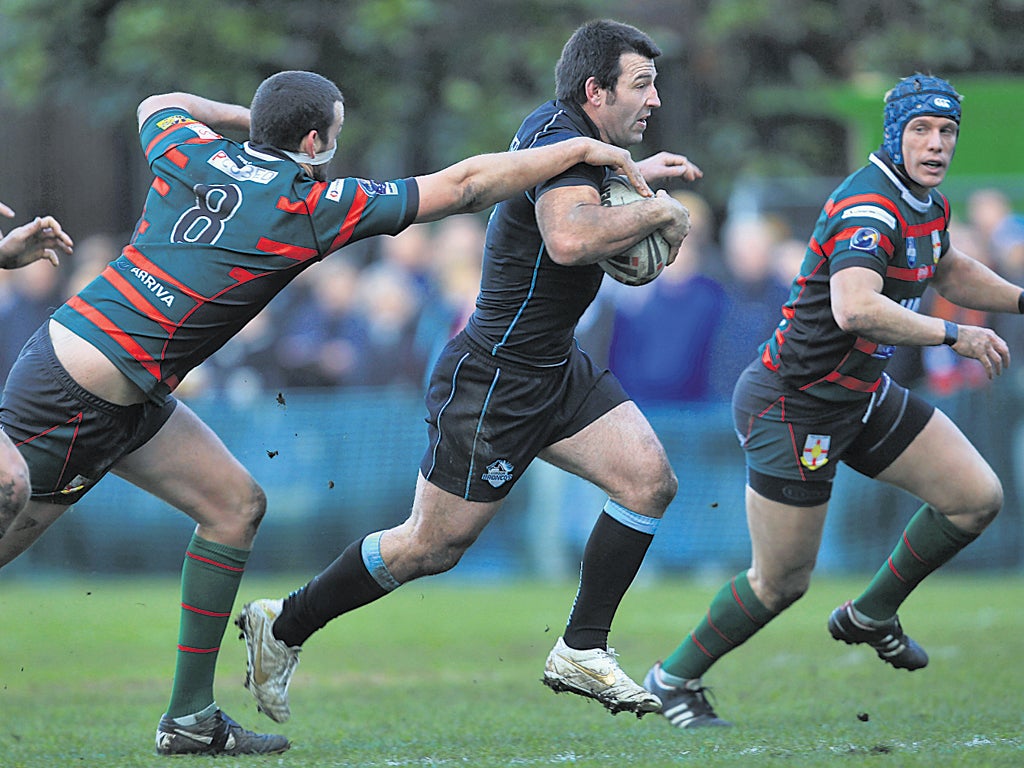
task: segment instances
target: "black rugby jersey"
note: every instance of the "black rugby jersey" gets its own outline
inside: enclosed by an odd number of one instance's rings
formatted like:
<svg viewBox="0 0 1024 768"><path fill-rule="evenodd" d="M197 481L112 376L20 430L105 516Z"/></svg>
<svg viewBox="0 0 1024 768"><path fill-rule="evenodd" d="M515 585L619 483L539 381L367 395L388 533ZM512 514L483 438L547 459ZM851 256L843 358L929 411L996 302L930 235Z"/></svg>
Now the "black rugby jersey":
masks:
<svg viewBox="0 0 1024 768"><path fill-rule="evenodd" d="M830 274L853 265L872 269L883 277L883 295L916 312L948 244L949 201L934 189L925 201L915 198L892 169L878 154L871 155L869 164L852 174L834 191L819 216L798 275L794 280L789 298L782 308L782 319L771 338L759 347L763 365L778 372L789 384L826 400L848 401L866 397L877 389L883 372L896 349L892 346L880 345L841 331L832 314L829 286Z"/></svg>
<svg viewBox="0 0 1024 768"><path fill-rule="evenodd" d="M539 367L562 365L569 353L578 320L597 295L604 273L597 264L568 267L556 264L548 256L536 222L535 202L543 192L556 187L589 185L600 191L611 170L580 164L520 195L499 203L492 212L487 228L481 285L475 309L466 326L466 334L496 357ZM511 145L512 150L553 144L579 136L599 138L598 129L579 107L560 101L550 101L540 106L524 120Z"/></svg>
<svg viewBox="0 0 1024 768"><path fill-rule="evenodd" d="M53 318L99 348L119 369L154 401L161 402L183 377L231 338L299 273L334 250L375 234L397 234L412 223L418 208L418 186L413 179L380 182L346 177L319 183L308 176L297 163L278 152L228 140L180 108L165 108L150 116L140 130L140 142L155 177L129 246L95 279L54 313Z"/></svg>

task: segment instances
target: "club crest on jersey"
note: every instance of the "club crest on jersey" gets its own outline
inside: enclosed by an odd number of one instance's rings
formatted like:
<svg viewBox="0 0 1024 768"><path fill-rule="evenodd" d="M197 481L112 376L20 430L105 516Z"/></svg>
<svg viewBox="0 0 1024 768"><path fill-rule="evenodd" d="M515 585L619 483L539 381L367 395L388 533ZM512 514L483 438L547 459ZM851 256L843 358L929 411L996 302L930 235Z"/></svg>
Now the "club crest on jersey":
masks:
<svg viewBox="0 0 1024 768"><path fill-rule="evenodd" d="M931 237L933 257L933 262L937 264L941 255L941 238L939 233L936 229L931 232Z"/></svg>
<svg viewBox="0 0 1024 768"><path fill-rule="evenodd" d="M908 267L912 268L916 265L917 259L916 238L912 237L906 237L906 255Z"/></svg>
<svg viewBox="0 0 1024 768"><path fill-rule="evenodd" d="M503 459L499 459L488 466L482 478L492 486L496 488L511 480L514 467L508 460Z"/></svg>
<svg viewBox="0 0 1024 768"><path fill-rule="evenodd" d="M812 471L820 468L826 465L829 460L828 455L831 439L829 435L821 435L809 434L806 438L800 459L801 464Z"/></svg>
<svg viewBox="0 0 1024 768"><path fill-rule="evenodd" d="M364 179L357 179L359 186L366 194L371 196L382 195L395 195L398 191L397 186L392 182L382 182Z"/></svg>
<svg viewBox="0 0 1024 768"><path fill-rule="evenodd" d="M874 252L880 241L880 234L878 230L870 227L860 227L853 235L850 240L850 247L854 249L870 252Z"/></svg>

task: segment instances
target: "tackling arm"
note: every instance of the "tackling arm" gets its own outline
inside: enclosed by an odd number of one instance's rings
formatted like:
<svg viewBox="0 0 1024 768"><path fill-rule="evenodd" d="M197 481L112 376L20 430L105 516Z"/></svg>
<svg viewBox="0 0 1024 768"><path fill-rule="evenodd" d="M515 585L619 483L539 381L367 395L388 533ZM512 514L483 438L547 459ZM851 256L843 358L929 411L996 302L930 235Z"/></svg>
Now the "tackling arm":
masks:
<svg viewBox="0 0 1024 768"><path fill-rule="evenodd" d="M420 203L415 222L434 221L453 214L482 211L500 201L533 187L579 163L608 167L628 177L636 189L646 196L653 194L627 150L587 138L579 137L547 146L471 157L434 174L418 177Z"/></svg>

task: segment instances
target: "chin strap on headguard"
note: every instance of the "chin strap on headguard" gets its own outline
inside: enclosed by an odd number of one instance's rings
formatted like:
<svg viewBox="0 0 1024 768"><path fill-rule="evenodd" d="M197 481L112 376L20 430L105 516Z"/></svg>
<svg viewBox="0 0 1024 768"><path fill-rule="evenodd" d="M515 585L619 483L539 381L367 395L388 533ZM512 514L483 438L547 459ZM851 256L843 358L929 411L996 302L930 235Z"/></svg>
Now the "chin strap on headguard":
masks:
<svg viewBox="0 0 1024 768"><path fill-rule="evenodd" d="M937 77L921 74L916 74L902 80L885 95L883 147L896 165L903 165L902 146L903 133L908 122L915 117L925 115L945 117L960 123L962 96L946 81Z"/></svg>

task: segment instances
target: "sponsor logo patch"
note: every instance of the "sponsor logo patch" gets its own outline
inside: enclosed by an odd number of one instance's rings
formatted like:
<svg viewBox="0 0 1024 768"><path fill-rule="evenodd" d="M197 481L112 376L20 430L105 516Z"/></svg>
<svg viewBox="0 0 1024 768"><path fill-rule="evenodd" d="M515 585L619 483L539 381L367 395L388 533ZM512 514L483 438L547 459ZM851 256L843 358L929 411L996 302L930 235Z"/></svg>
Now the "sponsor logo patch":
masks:
<svg viewBox="0 0 1024 768"><path fill-rule="evenodd" d="M908 237L906 240L906 254L908 267L913 268L916 264L917 259L916 238L912 237Z"/></svg>
<svg viewBox="0 0 1024 768"><path fill-rule="evenodd" d="M212 140L220 138L220 135L204 124L193 121L186 126L201 139L208 140Z"/></svg>
<svg viewBox="0 0 1024 768"><path fill-rule="evenodd" d="M173 306L175 294L147 271L134 266L130 271L142 284L148 290L152 293L156 300L164 304L169 308Z"/></svg>
<svg viewBox="0 0 1024 768"><path fill-rule="evenodd" d="M196 122L195 120L183 114L178 114L161 120L157 122L157 127L162 130L164 130L174 125L182 125Z"/></svg>
<svg viewBox="0 0 1024 768"><path fill-rule="evenodd" d="M336 203L340 202L344 186L344 179L335 179L329 183L324 196L326 199Z"/></svg>
<svg viewBox="0 0 1024 768"><path fill-rule="evenodd" d="M869 227L860 227L853 235L850 240L850 248L874 253L880 241L880 233L876 229Z"/></svg>
<svg viewBox="0 0 1024 768"><path fill-rule="evenodd" d="M254 165L242 159L233 159L222 149L209 158L208 163L213 167L234 179L240 181L249 181L261 184L267 184L277 176L277 172Z"/></svg>
<svg viewBox="0 0 1024 768"><path fill-rule="evenodd" d="M855 217L863 217L872 218L882 222L891 229L895 229L897 222L895 217L887 211L876 206L868 205L856 205L844 210L841 216L842 220Z"/></svg>

